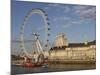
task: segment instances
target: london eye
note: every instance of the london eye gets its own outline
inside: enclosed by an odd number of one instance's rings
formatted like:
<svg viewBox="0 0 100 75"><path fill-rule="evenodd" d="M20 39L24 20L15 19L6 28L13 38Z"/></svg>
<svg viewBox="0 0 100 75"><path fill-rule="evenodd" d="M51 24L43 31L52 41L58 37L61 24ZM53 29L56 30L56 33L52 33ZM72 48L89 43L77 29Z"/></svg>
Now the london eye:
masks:
<svg viewBox="0 0 100 75"><path fill-rule="evenodd" d="M40 52L43 52L43 50L48 50L49 44L49 38L48 38L50 35L50 31L49 33L50 28L49 24L50 25L49 21L48 16L45 11L39 8L34 8L33 10L32 8L24 18L24 21L21 26L20 31L20 45L21 51L25 51L23 52L28 55L28 52L25 50L27 50L25 46L25 41L24 43L25 39L24 41L25 37L24 35L25 33L25 28L27 25L27 23L29 19L33 14L37 14L41 16L43 18L44 26L43 24L44 28L44 39L43 43L42 48L40 48ZM40 47L42 46L40 45L38 41L38 47ZM36 33L32 34L35 35L36 38ZM39 52L39 48L38 48L38 52ZM35 30L31 31L34 32L34 31ZM37 37L38 37L38 36L37 35Z"/></svg>

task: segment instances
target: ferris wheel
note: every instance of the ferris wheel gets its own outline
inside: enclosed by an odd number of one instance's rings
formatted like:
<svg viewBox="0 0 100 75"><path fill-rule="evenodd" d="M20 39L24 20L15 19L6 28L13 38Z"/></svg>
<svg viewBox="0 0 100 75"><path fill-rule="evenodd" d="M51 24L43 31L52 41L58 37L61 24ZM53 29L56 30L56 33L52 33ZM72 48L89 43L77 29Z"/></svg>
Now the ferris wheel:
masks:
<svg viewBox="0 0 100 75"><path fill-rule="evenodd" d="M41 16L42 16L44 23L44 28L45 26L44 33L45 35L44 36L45 38L44 39L42 48L43 50L48 49L49 45L49 38L48 38L50 35L49 31L50 29L49 25L50 25L49 21L48 16L45 11L39 8L34 8L36 9L31 9L28 13L24 18L24 21L20 29L20 47L23 52L24 50L26 54L25 42L24 41L25 27L27 24L27 22L29 19L33 14L37 14Z"/></svg>

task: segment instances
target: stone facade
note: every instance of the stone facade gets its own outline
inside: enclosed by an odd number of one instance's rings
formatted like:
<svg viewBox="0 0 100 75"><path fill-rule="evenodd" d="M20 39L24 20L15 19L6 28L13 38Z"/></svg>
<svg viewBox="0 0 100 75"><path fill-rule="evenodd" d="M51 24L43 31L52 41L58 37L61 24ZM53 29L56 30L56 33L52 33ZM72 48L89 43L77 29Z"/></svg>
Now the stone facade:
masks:
<svg viewBox="0 0 100 75"><path fill-rule="evenodd" d="M49 52L49 60L52 61L66 62L71 61L69 62L76 61L85 62L86 61L91 62L95 62L96 60L96 41L95 40L90 42L87 42L87 44L85 43L68 43L70 44L66 43L66 46L64 42L65 42L63 36L63 34L61 38L61 33L59 37L57 37L55 47L52 47ZM59 43L60 41L61 43L62 44ZM60 40L59 38L60 36ZM62 38L62 42L61 40Z"/></svg>

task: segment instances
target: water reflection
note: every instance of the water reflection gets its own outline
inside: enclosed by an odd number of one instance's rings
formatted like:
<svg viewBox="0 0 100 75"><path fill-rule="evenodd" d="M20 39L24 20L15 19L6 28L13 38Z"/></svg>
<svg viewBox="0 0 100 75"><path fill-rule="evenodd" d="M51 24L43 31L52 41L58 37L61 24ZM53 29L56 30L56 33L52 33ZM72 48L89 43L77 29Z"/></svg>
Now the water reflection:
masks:
<svg viewBox="0 0 100 75"><path fill-rule="evenodd" d="M20 74L35 73L48 72L61 71L67 71L80 70L84 70L95 69L96 67L96 65L94 64L49 64L49 66L47 67L37 67L29 68L18 66L11 65L13 66L11 66L12 68L11 73L13 74L11 75Z"/></svg>

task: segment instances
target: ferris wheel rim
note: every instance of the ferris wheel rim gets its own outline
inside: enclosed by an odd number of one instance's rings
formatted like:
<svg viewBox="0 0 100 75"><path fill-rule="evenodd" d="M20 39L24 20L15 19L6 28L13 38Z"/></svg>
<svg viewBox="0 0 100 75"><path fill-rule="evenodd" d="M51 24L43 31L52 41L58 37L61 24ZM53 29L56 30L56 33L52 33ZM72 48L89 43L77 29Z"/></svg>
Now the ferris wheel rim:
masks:
<svg viewBox="0 0 100 75"><path fill-rule="evenodd" d="M34 8L33 10L32 8L24 18L24 21L20 29L20 46L21 50L26 50L25 46L24 45L24 32L25 26L27 22L31 15L32 16L34 14L40 14L38 15L42 16L43 20L44 20L45 32L44 44L43 47L46 47L46 44L48 47L48 43L49 39L48 41L49 33L50 28L48 27L49 25L49 21L48 16L45 11L39 8Z"/></svg>

